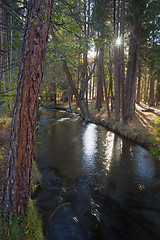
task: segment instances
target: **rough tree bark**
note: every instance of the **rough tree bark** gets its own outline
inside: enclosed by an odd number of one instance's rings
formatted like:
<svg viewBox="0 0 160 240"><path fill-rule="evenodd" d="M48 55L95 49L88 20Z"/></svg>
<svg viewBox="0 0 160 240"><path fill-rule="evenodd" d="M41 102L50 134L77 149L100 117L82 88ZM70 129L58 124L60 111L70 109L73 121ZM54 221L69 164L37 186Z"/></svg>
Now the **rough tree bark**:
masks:
<svg viewBox="0 0 160 240"><path fill-rule="evenodd" d="M160 77L159 75L157 81L156 94L156 104L159 104L160 102ZM160 72L160 71L159 70L159 72Z"/></svg>
<svg viewBox="0 0 160 240"><path fill-rule="evenodd" d="M104 87L105 96L106 106L107 106L108 118L110 118L110 111L109 104L108 91L107 86L105 81L105 77L104 64L104 44L101 48L100 53L101 51L101 58L98 60L100 60L101 68L101 76Z"/></svg>
<svg viewBox="0 0 160 240"><path fill-rule="evenodd" d="M130 44L129 51L129 56L127 69L126 84L125 94L126 98L125 105L125 118L124 120L126 124L128 124L128 120L133 118L135 111L135 102L136 90L137 76L137 72L139 61L140 42L141 26L142 6L140 3L139 8L139 15L138 13L137 17L135 13L133 18L134 22L133 29L131 32Z"/></svg>
<svg viewBox="0 0 160 240"><path fill-rule="evenodd" d="M119 47L115 45L114 50L114 82L115 100L115 121L119 121L120 119L120 80L119 75L120 77L119 58ZM116 5L116 1L114 1L114 30L115 38L117 39L119 35L119 12L120 0L117 0L117 8Z"/></svg>
<svg viewBox="0 0 160 240"><path fill-rule="evenodd" d="M111 112L113 112L114 103L113 94L113 76L112 78L113 74L112 60L111 51L109 48L109 76L110 80L109 85L108 98L108 100L110 96L111 98Z"/></svg>
<svg viewBox="0 0 160 240"><path fill-rule="evenodd" d="M122 120L122 124L123 123L125 122L124 118L125 120L125 69L124 52L124 39L125 23L125 4L126 0L122 0L121 3L122 4L121 8L121 12L120 29L120 33L122 44L121 42L120 49L120 87L121 103Z"/></svg>
<svg viewBox="0 0 160 240"><path fill-rule="evenodd" d="M145 67L145 77L144 82L145 80L144 94L144 101L146 104L148 97L148 89L147 76L147 70Z"/></svg>
<svg viewBox="0 0 160 240"><path fill-rule="evenodd" d="M9 214L10 216L18 214L24 215L26 211L29 197L30 195L30 180L32 161L34 150L34 136L36 125L37 112L39 103L40 86L41 84L43 73L43 65L49 28L51 11L52 12L53 0L30 0L28 6L28 19L23 40L22 53L18 83L17 96L13 116L11 132L9 155L8 161L6 182L3 196L2 207L3 214Z"/></svg>
<svg viewBox="0 0 160 240"><path fill-rule="evenodd" d="M56 88L56 84L57 83L53 82L53 88L54 96L53 94L54 103L54 107L56 107L57 103L57 97Z"/></svg>
<svg viewBox="0 0 160 240"><path fill-rule="evenodd" d="M138 79L137 92L136 99L136 103L140 103L141 97L141 66L139 65L138 75Z"/></svg>
<svg viewBox="0 0 160 240"><path fill-rule="evenodd" d="M149 100L149 104L150 106L154 106L155 102L155 96L154 98L155 93L154 92L154 78L153 77L154 73L152 73L150 77L150 85Z"/></svg>
<svg viewBox="0 0 160 240"><path fill-rule="evenodd" d="M99 49L99 53L98 68L97 86L97 92L96 107L96 108L99 112L102 106L103 96L103 79L104 75L103 77L104 69L103 70L104 66L104 46L101 46Z"/></svg>

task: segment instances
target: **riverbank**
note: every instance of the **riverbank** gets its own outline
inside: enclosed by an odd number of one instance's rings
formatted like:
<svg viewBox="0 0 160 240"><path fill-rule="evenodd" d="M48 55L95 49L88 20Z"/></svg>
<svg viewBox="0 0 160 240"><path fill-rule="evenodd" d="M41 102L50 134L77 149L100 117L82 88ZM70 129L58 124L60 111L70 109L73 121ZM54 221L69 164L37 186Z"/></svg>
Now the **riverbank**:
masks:
<svg viewBox="0 0 160 240"><path fill-rule="evenodd" d="M108 128L116 133L124 137L126 137L134 141L149 151L156 158L160 160L160 106L148 107L150 106L143 104L145 103L137 104L136 105L136 113L134 117L129 123L128 125L122 125L122 123L114 121L114 113L111 113L111 116L109 120L108 118L106 106L104 103L102 107L100 112L95 109L95 102L96 101L92 100L90 101L89 102L89 109L91 117L91 122L101 125ZM67 110L68 108L68 104L63 102L58 102L57 107L59 109ZM76 109L76 105L75 102L71 102L71 108L73 112L80 113L80 109ZM47 104L45 104L45 106L50 108L54 108L54 104L51 102Z"/></svg>

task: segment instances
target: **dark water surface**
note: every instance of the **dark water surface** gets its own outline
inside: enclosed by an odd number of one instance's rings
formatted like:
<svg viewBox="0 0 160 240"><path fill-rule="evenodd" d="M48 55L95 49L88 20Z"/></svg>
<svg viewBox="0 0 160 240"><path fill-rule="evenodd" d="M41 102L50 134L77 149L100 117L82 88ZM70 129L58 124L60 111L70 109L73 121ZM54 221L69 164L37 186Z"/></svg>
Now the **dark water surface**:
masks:
<svg viewBox="0 0 160 240"><path fill-rule="evenodd" d="M39 133L37 138L38 158L39 169L42 175L42 188L36 197L37 204L44 216L44 231L48 240L134 240L145 240L160 239L160 164L152 158L148 152L140 146L118 136L104 128L91 123L86 124L75 115L68 114L62 111L44 110L40 123Z"/></svg>

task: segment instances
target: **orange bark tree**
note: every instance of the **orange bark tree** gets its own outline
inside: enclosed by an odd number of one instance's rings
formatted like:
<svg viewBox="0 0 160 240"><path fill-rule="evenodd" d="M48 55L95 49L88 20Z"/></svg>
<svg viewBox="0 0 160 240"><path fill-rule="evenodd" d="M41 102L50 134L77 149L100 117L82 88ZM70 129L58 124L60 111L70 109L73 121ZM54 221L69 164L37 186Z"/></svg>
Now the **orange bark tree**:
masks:
<svg viewBox="0 0 160 240"><path fill-rule="evenodd" d="M34 139L36 124L37 112L39 104L39 98L40 90L43 74L43 66L46 47L50 22L51 13L53 4L53 0L30 0L28 4L28 17L24 35L22 50L22 54L20 66L16 101L13 116L11 131L10 145L6 180L3 197L2 206L3 214L15 215L20 212L21 216L25 214L30 193L30 181L32 162L34 151Z"/></svg>

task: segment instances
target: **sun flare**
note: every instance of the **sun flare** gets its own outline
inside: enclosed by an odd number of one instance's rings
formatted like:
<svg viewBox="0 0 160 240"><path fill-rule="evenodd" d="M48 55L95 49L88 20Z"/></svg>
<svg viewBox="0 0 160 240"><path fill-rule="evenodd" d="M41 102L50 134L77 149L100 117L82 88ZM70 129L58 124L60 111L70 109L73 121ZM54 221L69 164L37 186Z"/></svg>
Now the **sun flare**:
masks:
<svg viewBox="0 0 160 240"><path fill-rule="evenodd" d="M122 42L121 38L119 37L118 37L115 42L117 46L120 46Z"/></svg>

